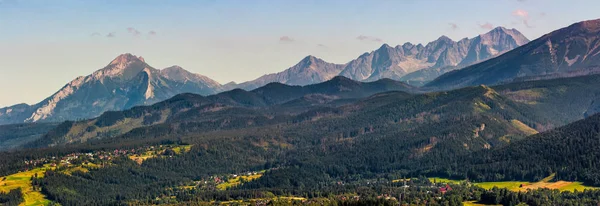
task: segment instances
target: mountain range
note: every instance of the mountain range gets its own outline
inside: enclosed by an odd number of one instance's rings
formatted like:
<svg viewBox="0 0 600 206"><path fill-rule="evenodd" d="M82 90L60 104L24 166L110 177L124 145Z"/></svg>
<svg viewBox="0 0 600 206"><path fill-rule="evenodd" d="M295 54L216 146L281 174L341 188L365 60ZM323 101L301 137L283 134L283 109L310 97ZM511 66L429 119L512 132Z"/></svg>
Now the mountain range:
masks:
<svg viewBox="0 0 600 206"><path fill-rule="evenodd" d="M460 134L454 138L466 138L472 130L467 127L486 125L486 133L496 130L494 135L489 135L482 141L476 141L479 149L484 148L486 141L490 146L504 145L506 138L518 138L566 124L586 117L600 110L600 105L594 103L600 100L600 75L588 76L514 83L495 87L479 86L443 92L433 92L422 94L416 88L401 82L386 79L365 83L339 76L323 83L305 86L295 86L273 83L251 91L237 89L209 96L186 93L150 106L141 106L122 111L107 112L96 118L78 121L67 121L54 128L29 147L67 145L102 140L110 142L119 141L118 138L147 138L174 135L184 135L254 128L269 127L276 124L279 129L311 125L316 127L321 121L330 124L342 124L329 122L335 120L354 126L343 126L333 127L327 132L350 132L356 129L369 127L390 130L413 126L423 129L431 127L442 127ZM442 122L454 120L456 125L443 126ZM426 136L433 133L423 131ZM437 135L450 135L443 132ZM356 122L345 120L349 118ZM364 122L360 119L370 120Z"/></svg>
<svg viewBox="0 0 600 206"><path fill-rule="evenodd" d="M231 83L223 85L205 76L194 74L176 66L158 70L147 64L143 58L128 54L120 55L105 67L87 76L74 79L50 97L34 105L20 104L0 109L0 125L29 122L55 122L91 118L95 117L107 111L123 110L139 105L148 105L165 100L179 93L192 93L207 95L238 88L249 91L273 82L277 82L292 85L306 85L320 83L331 79L336 76L343 76L360 81L375 81L381 79L401 80L419 85L445 72L493 57L528 42L528 41L518 30L499 27L471 39L465 38L455 43L445 35L426 45L406 43L401 46L391 47L385 44L375 51L364 54L346 64L332 64L313 56L308 56L295 65L282 72L263 76L255 80L239 84ZM407 78L401 79L408 74Z"/></svg>
<svg viewBox="0 0 600 206"><path fill-rule="evenodd" d="M482 84L488 85L492 85L515 81L553 78L600 73L600 19L596 19L573 24L567 27L554 31L518 48L492 59L458 70L446 73L428 84L427 87L441 89L450 89Z"/></svg>
<svg viewBox="0 0 600 206"><path fill-rule="evenodd" d="M149 106L139 106L128 110L107 112L96 118L74 122L68 121L59 126L57 130L62 132L52 132L43 139L53 142L47 144L52 145L87 141L89 139L99 139L118 136L138 128L161 124L169 124L176 122L215 121L215 119L227 118L235 122L230 116L237 117L241 115L241 119L259 114L266 111L288 115L296 115L317 107L348 104L377 93L392 91L415 92L416 88L401 82L385 79L366 83L354 81L347 78L339 76L323 83L305 86L292 86L279 83L271 83L251 91L236 89L209 96L203 96L189 93L181 94L162 102ZM206 128L206 130L213 130L219 127ZM272 118L272 122L280 119Z"/></svg>
<svg viewBox="0 0 600 206"><path fill-rule="evenodd" d="M464 38L456 42L445 36L439 38L425 45L419 44L406 43L393 47L384 43L379 49L361 55L357 58L345 64L333 64L312 56L308 56L294 66L282 72L265 75L254 80L231 86L249 90L259 87L270 82L277 82L294 85L305 85L318 83L337 75L344 76L354 80L363 81L373 81L384 78L405 81L415 85L419 85L432 80L445 72L460 68L489 59L530 42L527 38L515 29L507 29L503 27L498 27L486 33L472 38Z"/></svg>

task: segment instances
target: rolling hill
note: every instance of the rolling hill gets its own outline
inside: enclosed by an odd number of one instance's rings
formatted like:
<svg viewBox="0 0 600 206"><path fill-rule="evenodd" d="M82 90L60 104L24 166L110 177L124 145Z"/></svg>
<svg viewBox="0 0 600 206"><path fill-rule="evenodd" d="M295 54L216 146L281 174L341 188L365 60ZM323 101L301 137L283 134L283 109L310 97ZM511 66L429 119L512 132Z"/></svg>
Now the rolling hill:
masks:
<svg viewBox="0 0 600 206"><path fill-rule="evenodd" d="M600 134L600 115L596 114L587 118L553 130L530 136L516 144L512 144L506 147L473 156L472 160L464 162L461 169L457 168L459 174L467 174L471 178L478 181L526 180L537 181L552 174L556 174L556 179L562 180L581 181L589 185L600 185L600 176L597 171L597 163L600 158L600 154L597 149L600 145L598 138Z"/></svg>

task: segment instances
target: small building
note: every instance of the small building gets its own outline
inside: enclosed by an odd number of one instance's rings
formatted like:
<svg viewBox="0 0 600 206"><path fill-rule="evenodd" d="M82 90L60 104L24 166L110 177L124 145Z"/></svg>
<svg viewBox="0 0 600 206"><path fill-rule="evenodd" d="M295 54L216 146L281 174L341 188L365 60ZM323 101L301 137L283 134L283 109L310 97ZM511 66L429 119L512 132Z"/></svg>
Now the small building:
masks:
<svg viewBox="0 0 600 206"><path fill-rule="evenodd" d="M446 184L446 186L440 188L440 192L443 194L445 194L447 192L452 190L452 189L449 184Z"/></svg>

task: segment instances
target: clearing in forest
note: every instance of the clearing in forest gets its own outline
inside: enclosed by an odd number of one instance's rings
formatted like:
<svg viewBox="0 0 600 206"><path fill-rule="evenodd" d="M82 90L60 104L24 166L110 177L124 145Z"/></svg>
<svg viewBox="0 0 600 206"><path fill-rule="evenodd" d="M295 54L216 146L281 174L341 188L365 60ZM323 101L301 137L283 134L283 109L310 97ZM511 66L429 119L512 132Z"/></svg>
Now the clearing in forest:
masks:
<svg viewBox="0 0 600 206"><path fill-rule="evenodd" d="M163 146L162 144L158 150L154 150L146 151L142 154L139 154L129 155L128 158L140 164L144 163L142 162L148 159L157 157L165 152L167 148L168 148L172 149L175 154L180 155L180 154L189 152L191 149L192 145L180 145L172 147L168 146L165 146L163 150Z"/></svg>
<svg viewBox="0 0 600 206"><path fill-rule="evenodd" d="M529 189L533 190L538 189L544 188L553 189L557 189L561 191L583 191L587 189L600 189L600 188L596 187L586 186L581 182L576 182L562 181L550 182L555 178L555 174L553 174L537 182L512 181L492 182L483 182L473 183L473 185L489 190L495 187L500 188L505 188L515 192L520 191L526 191ZM453 180L445 178L433 177L428 178L431 182L442 183L460 184L466 180Z"/></svg>
<svg viewBox="0 0 600 206"><path fill-rule="evenodd" d="M538 182L518 182L514 181L500 182L489 182L475 183L474 185L481 187L485 189L490 189L494 187L510 189L509 190L513 191L526 191L529 189L533 190L538 189L544 188L553 189L557 189L561 191L576 191L574 190L582 191L586 189L600 189L596 187L584 186L582 182L576 182L562 181L550 182L555 178L555 174L553 174L543 179Z"/></svg>
<svg viewBox="0 0 600 206"><path fill-rule="evenodd" d="M0 177L0 192L8 192L14 189L21 188L23 195L25 201L20 205L27 205L25 206L34 205L48 205L50 202L39 190L34 190L32 185L31 178L37 174L37 177L40 178L44 176L46 170L51 169L55 169L46 164L44 167L22 172L17 173L4 177Z"/></svg>
<svg viewBox="0 0 600 206"><path fill-rule="evenodd" d="M234 178L229 179L227 182L225 182L218 185L217 184L217 189L221 190L225 190L228 188L234 187L239 185L242 183L242 179L246 182L252 181L261 177L262 177L263 174L261 173L257 173L255 174L239 176Z"/></svg>

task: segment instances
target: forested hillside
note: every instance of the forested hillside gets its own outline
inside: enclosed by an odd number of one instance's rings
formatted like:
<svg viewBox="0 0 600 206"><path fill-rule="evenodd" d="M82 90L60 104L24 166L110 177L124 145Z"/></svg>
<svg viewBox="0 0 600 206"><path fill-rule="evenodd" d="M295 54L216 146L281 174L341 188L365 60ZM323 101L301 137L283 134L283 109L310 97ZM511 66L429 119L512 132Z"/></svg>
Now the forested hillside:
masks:
<svg viewBox="0 0 600 206"><path fill-rule="evenodd" d="M598 149L600 145L600 114L590 117L556 129L528 137L517 144L512 144L506 147L474 154L470 164L465 161L458 167L454 168L458 175L462 174L476 181L525 180L537 181L556 172L556 179L576 181L582 181L592 185L600 186L600 175L597 170L600 159L600 153Z"/></svg>
<svg viewBox="0 0 600 206"><path fill-rule="evenodd" d="M253 91L235 90L208 97L189 94L183 94L152 106L134 108L120 112L108 112L95 119L77 122L64 122L30 145L38 147L51 146L46 148L7 153L1 162L2 174L10 174L25 168L32 169L40 165L27 162L78 153L105 151L132 151L151 146L178 144L191 145L190 150L176 155L165 151L161 158L147 158L139 162L132 158L116 157L108 163L94 162L101 167L88 167L83 171L68 172L47 172L45 177L37 183L49 198L66 205L91 204L114 204L137 200L146 202L175 195L179 198L209 200L208 193L227 199L227 195L238 195L244 197L263 197L265 191L302 197L308 191L353 191L335 189L339 183L364 184L368 182L401 177L442 176L475 181L520 180L535 181L554 173L561 179L583 181L588 184L597 184L590 170L597 155L575 156L565 153L563 159L553 156L533 156L526 153L553 146L526 147L533 139L556 132L552 130L536 135L540 131L546 131L564 122L583 118L585 113L580 104L569 103L574 97L583 102L596 102L596 76L564 79L524 82L494 87L478 86L443 92L421 93L410 93L399 91L397 82L386 80L365 84L342 78L337 78L318 87L314 85L302 87L274 83ZM175 189L189 184L207 181L219 176L244 173L250 171L262 171L260 177L243 183L229 191L214 191L212 186L194 186L194 192L186 192ZM579 151L581 142L591 149L595 145L585 141L580 141L571 148L560 146L547 153L557 155L569 151ZM554 118L554 111L562 111L563 119ZM108 128L128 128L119 132L111 132ZM565 158L578 159L570 163L564 163ZM590 106L584 110L592 112L595 107ZM550 143L561 141L553 139L543 143ZM375 91L388 91L372 95ZM71 194L63 191L79 191Z"/></svg>

